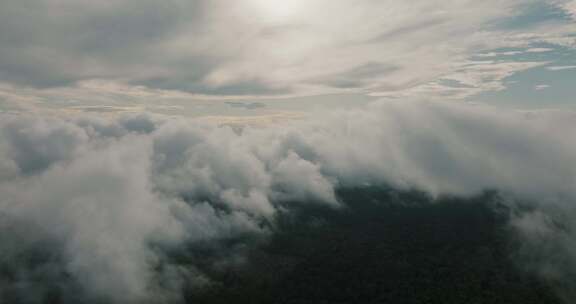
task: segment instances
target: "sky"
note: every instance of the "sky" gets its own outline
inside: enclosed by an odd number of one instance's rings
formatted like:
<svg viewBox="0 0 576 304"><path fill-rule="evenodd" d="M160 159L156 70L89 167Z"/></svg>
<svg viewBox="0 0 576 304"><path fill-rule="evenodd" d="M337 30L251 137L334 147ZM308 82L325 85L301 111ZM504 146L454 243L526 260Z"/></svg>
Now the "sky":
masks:
<svg viewBox="0 0 576 304"><path fill-rule="evenodd" d="M98 112L103 113L134 112L152 112L173 115L217 117L223 119L246 116L293 117L317 108L350 107L380 99L452 100L460 102L479 102L514 108L573 108L574 89L571 80L576 78L576 3L571 0L508 0L468 1L420 0L407 2L392 0L242 0L233 2L220 0L119 1L65 0L7 0L0 3L0 110L7 112L52 111L64 113Z"/></svg>
<svg viewBox="0 0 576 304"><path fill-rule="evenodd" d="M185 283L201 285L212 280L194 260L184 268L168 258L166 251L253 234L264 238L273 232L278 213L291 212L297 203L341 209L338 190L388 186L400 191L417 189L433 197L454 196L470 197L495 188L511 211L509 224L533 259L523 266L555 284L566 303L574 303L576 261L576 143L571 136L576 133L576 0L162 0L1 0L0 5L0 266L0 297L16 295L22 303L44 303L56 284L69 303L179 303ZM217 256L214 267L232 266L242 253L227 252ZM41 251L48 257L31 266L20 258ZM4 270L14 275L5 283Z"/></svg>

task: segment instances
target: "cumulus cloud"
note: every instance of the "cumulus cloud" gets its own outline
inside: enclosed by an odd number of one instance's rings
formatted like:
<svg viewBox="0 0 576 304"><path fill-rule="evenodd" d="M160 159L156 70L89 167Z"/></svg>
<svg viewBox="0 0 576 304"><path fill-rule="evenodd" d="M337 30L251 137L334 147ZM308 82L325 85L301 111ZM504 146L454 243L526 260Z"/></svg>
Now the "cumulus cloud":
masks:
<svg viewBox="0 0 576 304"><path fill-rule="evenodd" d="M183 281L202 282L210 279L192 267L183 272L165 257L166 249L197 242L215 240L243 234L266 235L280 210L290 210L291 204L307 202L338 208L336 189L385 185L401 189L420 189L435 195L472 195L487 189L497 189L507 196L532 203L536 213L520 214L513 222L534 254L542 238L561 249L562 261L542 268L564 275L563 265L576 262L571 241L576 232L573 226L576 173L575 160L576 144L565 136L576 128L575 116L548 112L522 112L498 110L483 106L436 103L383 102L370 105L367 109L346 112L318 113L307 120L260 128L217 126L203 122L143 115L114 118L77 117L64 119L2 114L0 140L1 192L0 207L3 228L0 239L12 247L1 254L2 265L19 265L20 273L14 283L3 284L0 293L11 294L27 284L41 299L46 282L32 279L39 276L63 283L59 288L84 291L71 293L69 302L77 300L73 295L124 303L154 296L172 300L166 286L157 282L173 282L170 288L177 288ZM53 253L53 258L29 269L18 264L18 257L35 249ZM557 238L555 225L562 224L563 237Z"/></svg>

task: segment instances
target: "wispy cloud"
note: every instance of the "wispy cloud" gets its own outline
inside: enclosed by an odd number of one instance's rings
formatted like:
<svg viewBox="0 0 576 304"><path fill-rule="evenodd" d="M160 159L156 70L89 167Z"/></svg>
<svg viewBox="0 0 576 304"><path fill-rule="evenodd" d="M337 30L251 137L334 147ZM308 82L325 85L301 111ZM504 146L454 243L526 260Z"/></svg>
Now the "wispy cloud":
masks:
<svg viewBox="0 0 576 304"><path fill-rule="evenodd" d="M545 68L548 70L553 71L571 70L576 69L576 66L550 66Z"/></svg>
<svg viewBox="0 0 576 304"><path fill-rule="evenodd" d="M539 91L547 89L551 87L550 85L546 84L539 84L534 87L534 90Z"/></svg>
<svg viewBox="0 0 576 304"><path fill-rule="evenodd" d="M510 56L519 51L489 52L502 47L521 47L528 53L550 51L549 47L532 47L534 43L543 42L574 47L570 26L566 21L540 24L536 27L508 29L497 26L506 19L520 16L532 5L532 1L504 0L446 2L442 1L371 1L323 0L297 1L290 5L253 0L243 0L234 2L197 0L191 1L173 0L161 2L124 0L114 2L29 0L25 1L3 1L0 10L0 81L17 89L17 94L37 98L51 94L57 99L64 99L69 92L75 92L75 99L95 100L121 96L121 100L148 97L156 100L175 98L212 98L308 95L347 92L387 95L428 85L446 75L458 73L465 67L458 65L476 54ZM550 1L549 5L560 5L569 12L574 3ZM488 89L494 85L479 86Z"/></svg>

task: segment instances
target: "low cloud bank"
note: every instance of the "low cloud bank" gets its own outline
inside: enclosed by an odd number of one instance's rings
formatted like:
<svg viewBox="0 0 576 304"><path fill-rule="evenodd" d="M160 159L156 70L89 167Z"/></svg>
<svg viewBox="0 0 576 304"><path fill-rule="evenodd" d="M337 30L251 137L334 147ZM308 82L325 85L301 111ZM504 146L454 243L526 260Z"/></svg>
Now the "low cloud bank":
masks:
<svg viewBox="0 0 576 304"><path fill-rule="evenodd" d="M549 278L567 298L571 278L576 268L575 217L576 143L571 137L576 129L576 116L553 112L523 112L449 103L382 102L354 111L312 115L309 120L268 127L236 129L188 120L142 115L109 119L87 116L66 119L19 115L0 114L0 240L3 250L0 256L0 265L5 275L0 278L0 297L16 297L27 303L40 303L53 289L74 290L64 301L101 300L122 303L145 301L177 301L177 293L184 281L202 283L211 280L198 269L171 264L166 257L166 250L183 245L229 238L240 235L266 235L273 228L275 215L300 201L339 208L336 189L386 185L401 189L419 189L434 195L474 195L486 189L496 189L509 199L512 210L520 210L518 201L530 206L530 212L518 211L511 224L516 230L522 244L519 261Z"/></svg>

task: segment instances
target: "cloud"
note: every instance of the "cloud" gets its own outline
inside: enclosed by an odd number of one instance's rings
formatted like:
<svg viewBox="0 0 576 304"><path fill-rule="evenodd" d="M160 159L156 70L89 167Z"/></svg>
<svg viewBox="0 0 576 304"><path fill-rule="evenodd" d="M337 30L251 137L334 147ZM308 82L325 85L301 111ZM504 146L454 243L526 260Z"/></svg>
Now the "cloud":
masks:
<svg viewBox="0 0 576 304"><path fill-rule="evenodd" d="M549 52L555 50L551 48L531 48L526 50L527 53L544 53Z"/></svg>
<svg viewBox="0 0 576 304"><path fill-rule="evenodd" d="M534 255L539 252L533 238L537 231L548 231L551 222L562 223L564 238L543 237L563 250L556 253L571 263L576 260L570 240L576 232L573 226L576 172L575 164L576 144L563 136L576 128L576 114L549 112L520 112L475 105L455 105L450 103L388 102L373 103L365 109L314 114L308 119L269 126L233 128L199 121L146 116L43 118L38 116L2 114L0 140L0 211L3 227L0 240L12 244L12 248L2 253L2 265L22 274L15 283L3 284L0 293L17 290L17 286L28 283L27 293L43 298L47 282L30 280L31 276L47 277L58 282L73 303L79 297L123 303L153 297L173 300L181 283L210 281L192 262L184 271L166 257L166 251L184 245L192 251L195 243L215 241L245 234L266 235L279 210L290 211L295 201L338 208L337 189L385 185L400 189L419 189L434 195L473 195L486 189L499 189L515 209L516 202L530 202L536 213L522 214L513 222ZM25 268L16 257L32 252L35 247L56 257L23 274ZM560 277L564 274L561 264L552 264ZM171 281L171 288L156 282ZM539 213L550 220L540 221Z"/></svg>
<svg viewBox="0 0 576 304"><path fill-rule="evenodd" d="M242 108L247 110L251 110L265 107L267 106L263 103L259 102L253 102L249 103L243 102L227 102L225 103L231 107L240 108Z"/></svg>
<svg viewBox="0 0 576 304"><path fill-rule="evenodd" d="M529 46L544 39L538 28L507 30L492 25L521 14L534 3L520 0L463 1L456 3L441 1L383 1L313 0L282 9L285 14L279 14L281 3L272 10L267 2L252 0L237 1L232 5L225 1L187 0L172 0L163 2L124 0L115 2L26 0L22 1L3 1L0 7L0 82L14 87L17 96L32 96L50 103L64 98L46 98L47 95L62 97L67 95L93 104L114 97L131 104L134 97L145 95L154 100L202 97L306 95L353 91L385 95L400 89L410 89L436 80L440 76L459 72L461 67L454 64L454 59L461 63L477 52L505 47L517 42L533 50L543 49ZM546 25L547 42L569 39L569 24Z"/></svg>
<svg viewBox="0 0 576 304"><path fill-rule="evenodd" d="M572 19L576 20L576 1L572 0L558 0L560 1L556 1L557 5L565 11Z"/></svg>
<svg viewBox="0 0 576 304"><path fill-rule="evenodd" d="M325 79L321 79L320 82L326 85L341 88L361 88L370 84L373 80L385 75L392 73L398 69L398 67L379 63L367 63L336 75L331 75Z"/></svg>
<svg viewBox="0 0 576 304"><path fill-rule="evenodd" d="M551 66L546 68L546 69L552 71L556 71L569 70L576 69L576 66Z"/></svg>
<svg viewBox="0 0 576 304"><path fill-rule="evenodd" d="M395 90L385 93L377 93L372 95L394 98L413 98L464 100L478 94L488 91L500 91L506 89L504 80L518 72L524 71L545 65L545 62L527 61L496 61L468 60L457 64L462 68L457 72L445 75L436 80L414 85L414 87Z"/></svg>
<svg viewBox="0 0 576 304"><path fill-rule="evenodd" d="M541 85L536 85L534 88L534 90L539 91L547 89L551 87L550 85L544 84L539 84Z"/></svg>

